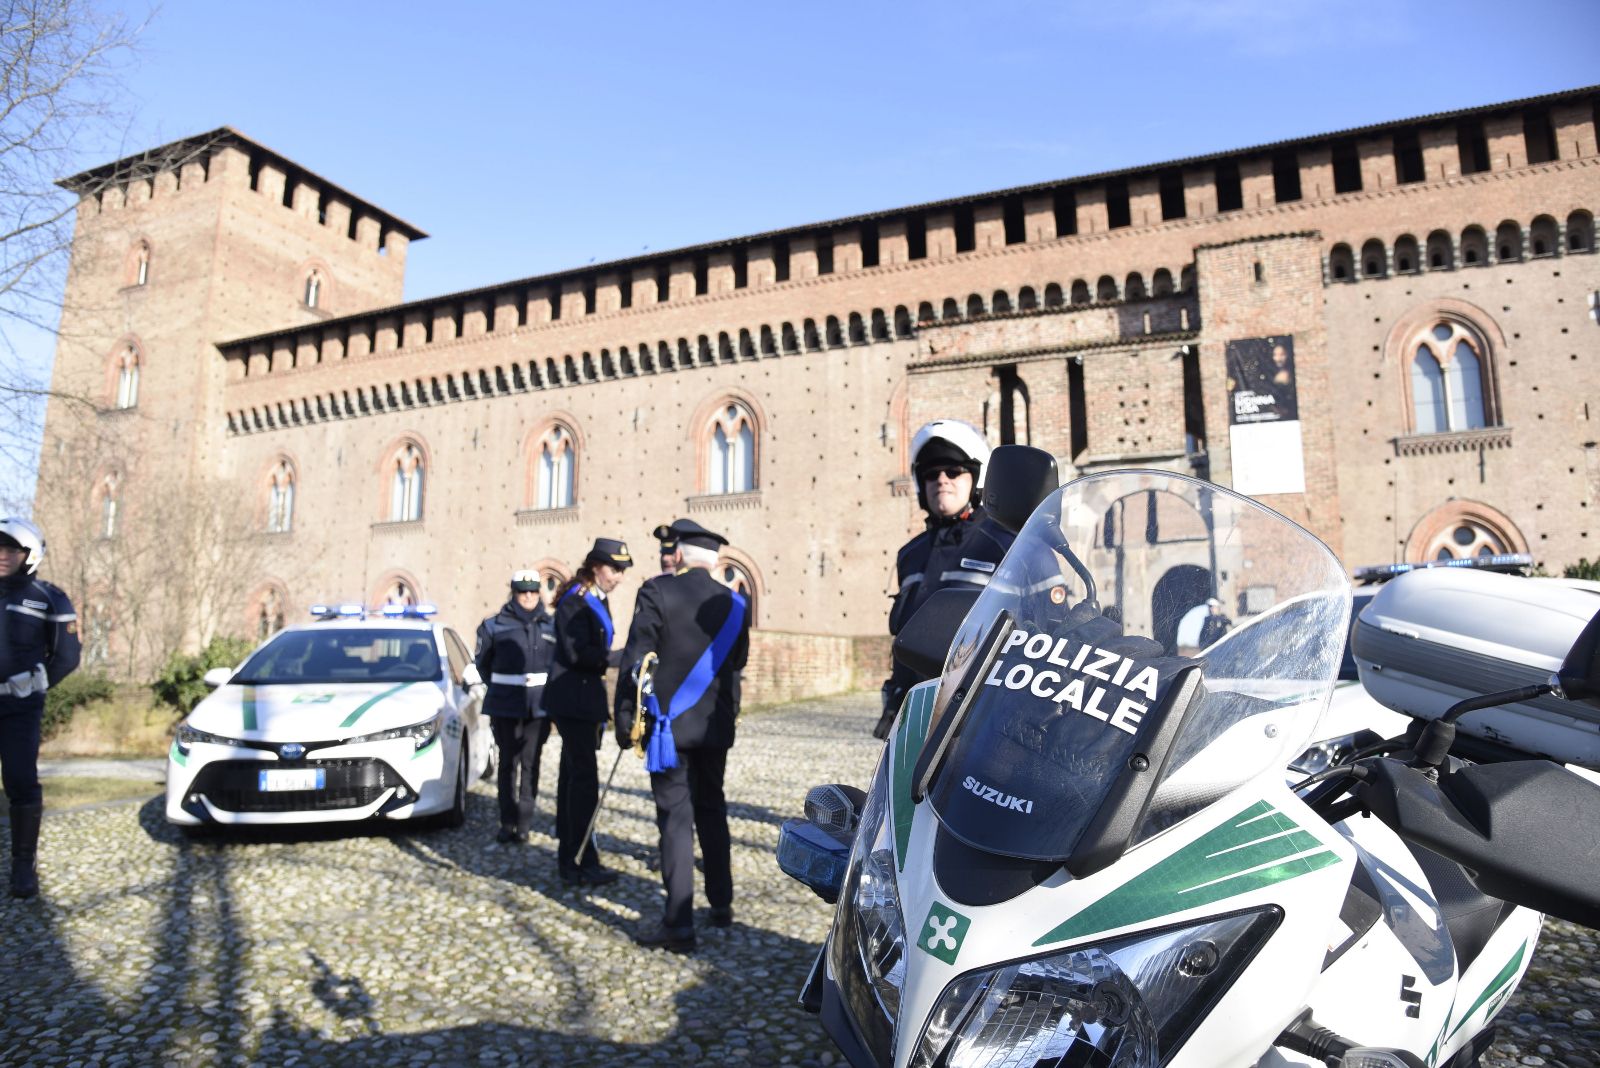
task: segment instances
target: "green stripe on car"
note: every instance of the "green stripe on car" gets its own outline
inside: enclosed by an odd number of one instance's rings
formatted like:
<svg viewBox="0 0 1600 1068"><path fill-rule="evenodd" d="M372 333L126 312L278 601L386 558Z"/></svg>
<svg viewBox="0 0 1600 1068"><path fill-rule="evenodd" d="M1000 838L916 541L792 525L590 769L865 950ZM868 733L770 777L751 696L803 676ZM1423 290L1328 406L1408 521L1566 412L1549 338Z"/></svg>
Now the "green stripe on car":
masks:
<svg viewBox="0 0 1600 1068"><path fill-rule="evenodd" d="M378 703L410 686L412 682L405 682L374 696L357 707L340 724L340 728L348 728L354 725L364 714Z"/></svg>
<svg viewBox="0 0 1600 1068"><path fill-rule="evenodd" d="M241 708L243 720L243 730L248 731L258 730L256 691L254 686L245 686L241 700Z"/></svg>
<svg viewBox="0 0 1600 1068"><path fill-rule="evenodd" d="M1033 945L1037 947L1129 925L1236 896L1297 877L1338 862L1338 855L1264 800L1254 804L1131 880L1040 937Z"/></svg>

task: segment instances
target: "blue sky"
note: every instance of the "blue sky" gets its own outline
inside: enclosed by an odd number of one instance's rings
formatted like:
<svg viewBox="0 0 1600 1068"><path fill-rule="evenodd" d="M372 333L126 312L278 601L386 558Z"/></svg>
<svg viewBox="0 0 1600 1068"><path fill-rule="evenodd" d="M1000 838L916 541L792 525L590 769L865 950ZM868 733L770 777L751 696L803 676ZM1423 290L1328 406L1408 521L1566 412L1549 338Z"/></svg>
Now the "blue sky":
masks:
<svg viewBox="0 0 1600 1068"><path fill-rule="evenodd" d="M1592 46L1600 32L1600 4L1590 0L1340 3L1269 0L1152 0L1139 4L991 0L983 4L662 4L215 2L167 0L152 15L142 3L121 8L150 22L125 77L130 121L82 149L84 165L227 124L431 233L411 250L406 293L409 300L588 263L851 214L1600 83ZM34 360L50 360L49 338L11 337Z"/></svg>

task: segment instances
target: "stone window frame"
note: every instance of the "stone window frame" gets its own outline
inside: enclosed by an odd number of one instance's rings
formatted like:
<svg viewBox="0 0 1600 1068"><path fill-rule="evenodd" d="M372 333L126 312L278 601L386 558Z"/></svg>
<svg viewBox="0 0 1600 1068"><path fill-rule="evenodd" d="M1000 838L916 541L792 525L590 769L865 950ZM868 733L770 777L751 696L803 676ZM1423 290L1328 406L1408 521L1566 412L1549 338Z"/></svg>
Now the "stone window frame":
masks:
<svg viewBox="0 0 1600 1068"><path fill-rule="evenodd" d="M273 456L266 466L261 479L264 491L262 518L262 529L268 534L287 534L293 531L294 514L299 480L299 464L288 452L280 451ZM287 494L282 493L286 487Z"/></svg>
<svg viewBox="0 0 1600 1068"><path fill-rule="evenodd" d="M247 609L244 618L245 633L253 635L258 643L263 642L288 626L288 592L283 583L277 579L269 578L259 583L246 601Z"/></svg>
<svg viewBox="0 0 1600 1068"><path fill-rule="evenodd" d="M136 337L129 335L119 340L112 349L107 359L105 393L107 405L116 411L127 411L137 407L143 368L147 362L144 346Z"/></svg>
<svg viewBox="0 0 1600 1068"><path fill-rule="evenodd" d="M1454 532L1460 528L1471 528L1479 539L1467 548L1480 546L1506 553L1525 553L1529 551L1527 540L1515 523L1502 511L1486 503L1468 499L1457 499L1442 503L1423 516L1414 526L1405 543L1405 560L1413 562L1423 562L1437 559L1437 552L1454 540ZM1458 559L1462 554L1452 552Z"/></svg>
<svg viewBox="0 0 1600 1068"><path fill-rule="evenodd" d="M751 629L758 627L759 609L764 597L764 584L759 570L749 556L741 550L725 545L720 554L713 575L718 581L745 594L748 605L748 621ZM731 570L741 585L729 581L725 573Z"/></svg>
<svg viewBox="0 0 1600 1068"><path fill-rule="evenodd" d="M318 257L302 262L297 269L295 276L297 280L296 301L300 308L326 316L331 314L330 309L335 286L331 267Z"/></svg>
<svg viewBox="0 0 1600 1068"><path fill-rule="evenodd" d="M97 535L100 539L109 540L116 537L122 519L119 515L120 490L123 479L120 469L103 469L96 478L91 490L91 501L92 513L98 517L96 523Z"/></svg>
<svg viewBox="0 0 1600 1068"><path fill-rule="evenodd" d="M1478 428L1443 428L1437 431L1419 431L1416 426L1414 399L1411 382L1412 364L1420 345L1428 347L1443 368L1454 351L1454 339L1447 354L1439 352L1439 342L1431 335L1435 325L1448 324L1454 329L1453 338L1466 341L1478 360L1484 411L1484 429L1504 426L1498 375L1498 354L1506 349L1505 337L1493 317L1476 305L1454 298L1443 298L1421 304L1398 319L1391 328L1384 347L1385 358L1398 374L1399 426L1403 437L1428 437Z"/></svg>
<svg viewBox="0 0 1600 1068"><path fill-rule="evenodd" d="M698 497L718 497L757 493L763 484L762 465L764 457L763 442L768 422L765 410L755 396L743 389L724 387L711 394L698 406L689 426L696 457L696 484ZM711 466L714 458L714 436L720 426L726 435L730 428L736 432L741 424L748 425L751 433L751 484L747 487L714 489ZM725 414L730 407L738 409L740 414L730 418Z"/></svg>
<svg viewBox="0 0 1600 1068"><path fill-rule="evenodd" d="M580 429L579 421L568 411L557 411L546 416L530 430L524 441L524 469L523 506L525 510L546 512L576 507L581 499L580 478L582 471L582 459L586 450L586 440ZM570 500L560 504L544 504L541 489L542 458L546 448L556 436L563 434L567 440L566 448L571 462L570 484L572 488Z"/></svg>
<svg viewBox="0 0 1600 1068"><path fill-rule="evenodd" d="M375 607L394 603L415 605L426 602L421 584L411 572L400 568L392 568L385 571L373 585L368 600L369 605ZM409 594L409 600L394 600L392 595L398 592Z"/></svg>
<svg viewBox="0 0 1600 1068"><path fill-rule="evenodd" d="M150 270L153 253L153 245L147 237L140 236L130 245L126 258L123 275L123 288L140 288L149 284Z"/></svg>
<svg viewBox="0 0 1600 1068"><path fill-rule="evenodd" d="M381 452L377 468L379 490L378 523L421 523L426 516L427 500L427 484L435 472L431 452L422 434L409 430L393 438ZM404 459L408 448L415 452L412 471L420 470L420 477L415 494L415 514L406 514L410 509L403 504L398 510L395 505L396 474L405 470Z"/></svg>

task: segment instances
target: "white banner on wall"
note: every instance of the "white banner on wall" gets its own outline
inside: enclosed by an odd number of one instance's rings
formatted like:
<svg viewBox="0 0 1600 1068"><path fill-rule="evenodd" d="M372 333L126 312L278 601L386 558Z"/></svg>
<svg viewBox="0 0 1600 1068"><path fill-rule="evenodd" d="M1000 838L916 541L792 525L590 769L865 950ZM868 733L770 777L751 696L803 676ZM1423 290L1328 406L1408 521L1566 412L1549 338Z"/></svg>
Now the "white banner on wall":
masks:
<svg viewBox="0 0 1600 1068"><path fill-rule="evenodd" d="M1229 429L1232 460L1232 489L1250 496L1305 492L1301 424L1298 420L1234 425Z"/></svg>

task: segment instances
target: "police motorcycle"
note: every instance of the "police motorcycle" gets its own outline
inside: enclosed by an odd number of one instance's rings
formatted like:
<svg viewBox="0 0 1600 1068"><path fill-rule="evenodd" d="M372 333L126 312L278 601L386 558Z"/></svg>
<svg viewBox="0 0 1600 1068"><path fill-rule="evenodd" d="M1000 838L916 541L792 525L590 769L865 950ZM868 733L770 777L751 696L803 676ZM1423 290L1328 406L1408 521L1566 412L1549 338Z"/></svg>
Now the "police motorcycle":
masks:
<svg viewBox="0 0 1600 1068"><path fill-rule="evenodd" d="M1163 471L1119 471L1087 476L1060 488L1052 458L1038 450L1005 446L991 461L989 508L1019 536L988 586L974 596L943 590L897 638L895 654L933 677L910 691L869 788L817 786L779 836L779 865L837 907L832 929L800 997L857 1068L933 1068L1343 1065L1347 1068L1471 1066L1493 1038L1489 1022L1519 984L1540 931L1540 912L1600 926L1600 788L1545 760L1470 764L1448 756L1456 718L1527 695L1530 687L1459 702L1415 737L1378 740L1307 778L1285 769L1314 740L1338 670L1352 597L1343 569L1325 544L1277 513L1220 487ZM1600 705L1600 616L1595 616L1543 692ZM1243 608L1237 623L1204 649L1190 646L1183 618L1211 596Z"/></svg>

